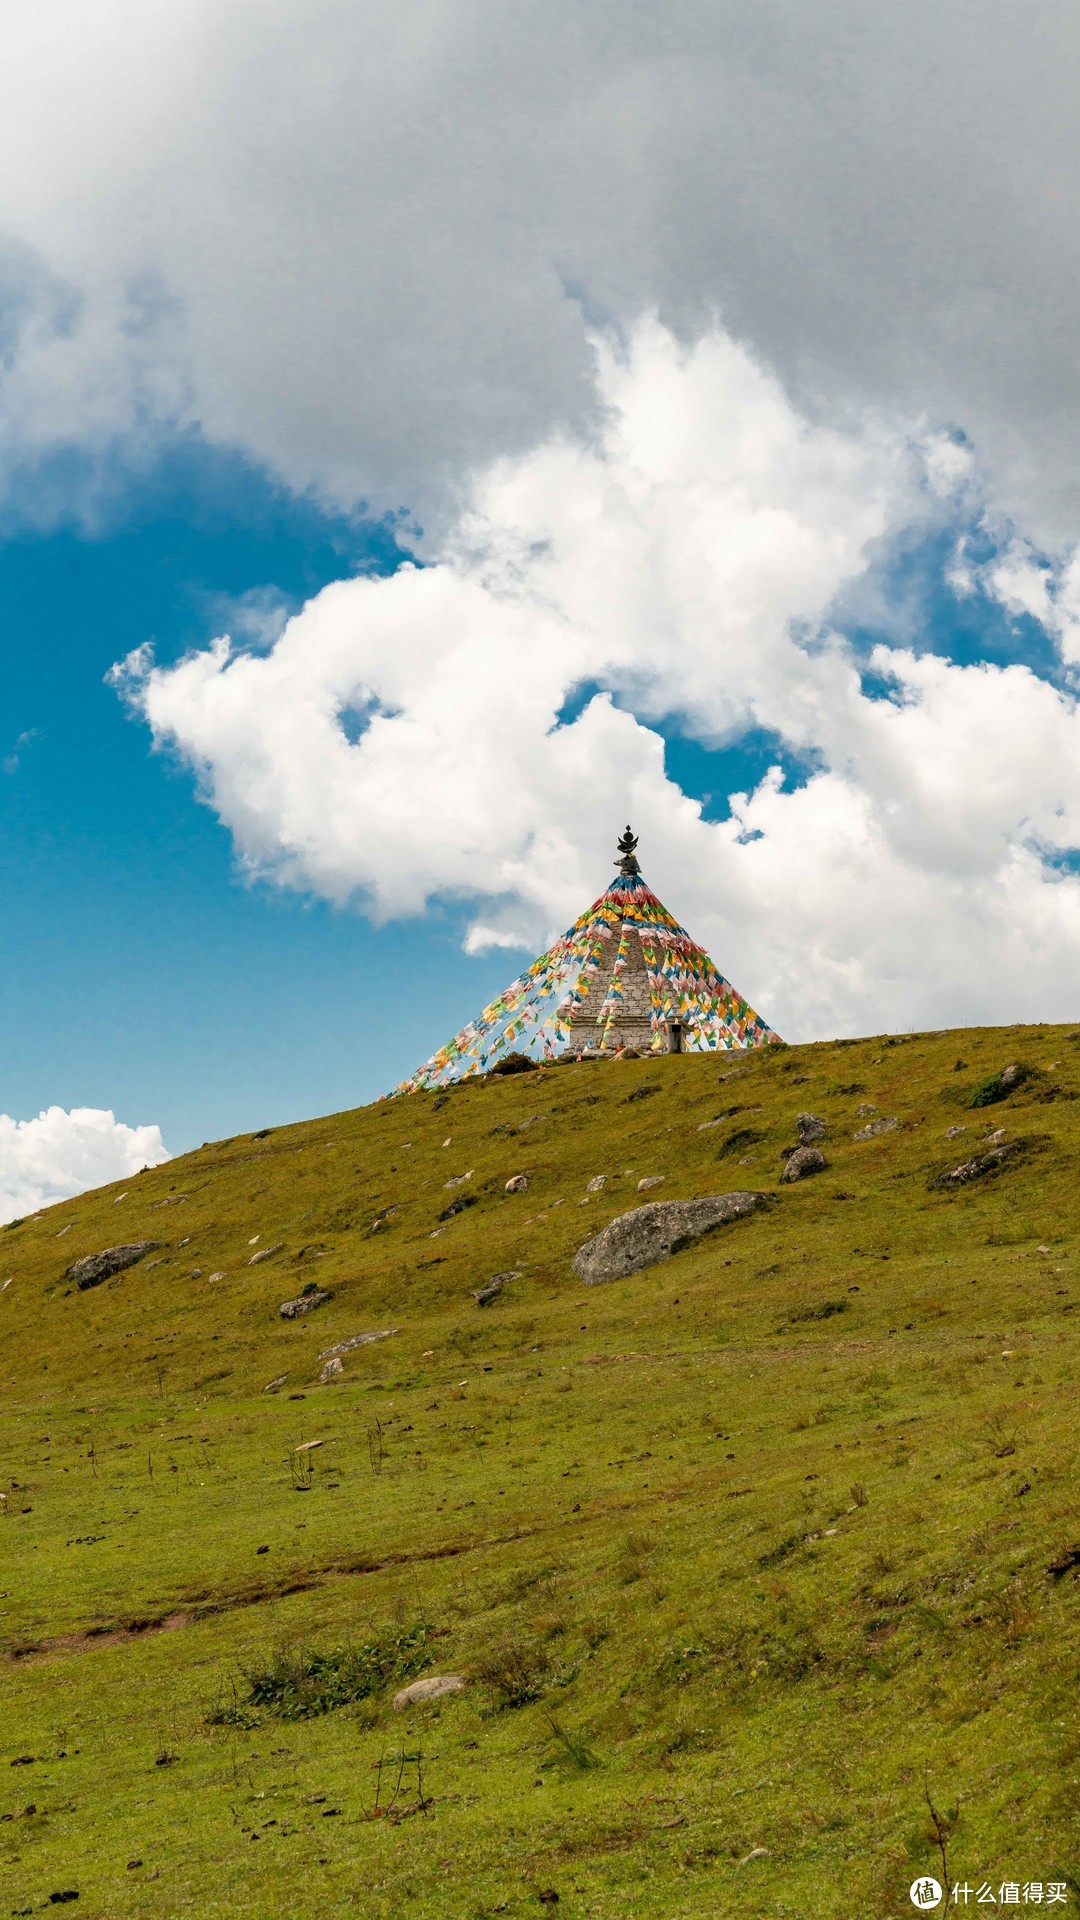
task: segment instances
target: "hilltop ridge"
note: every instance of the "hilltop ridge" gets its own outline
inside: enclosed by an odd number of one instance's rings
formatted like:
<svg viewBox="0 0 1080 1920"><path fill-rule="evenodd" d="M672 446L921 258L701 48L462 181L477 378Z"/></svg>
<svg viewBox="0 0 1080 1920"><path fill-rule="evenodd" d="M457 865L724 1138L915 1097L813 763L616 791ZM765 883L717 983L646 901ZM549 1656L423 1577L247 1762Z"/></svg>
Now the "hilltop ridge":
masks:
<svg viewBox="0 0 1080 1920"><path fill-rule="evenodd" d="M559 1066L496 1077L218 1143L0 1231L5 1683L0 1769L0 1852L16 1909L78 1890L80 1914L529 1914L551 1893L569 1915L901 1914L913 1873L939 1865L924 1789L945 1821L950 1872L1075 1886L1079 1533L1075 1428L1080 1033L1029 1026ZM738 1190L767 1192L768 1206L625 1278L585 1287L570 1265L582 1242L634 1206ZM465 1678L463 1691L399 1716L390 1704L398 1681L448 1671ZM782 1184L800 1112L821 1117L823 1170ZM115 1275L82 1290L69 1269L110 1246L162 1242ZM415 1753L390 1817L371 1818L380 1760ZM312 1711L308 1668L333 1656L344 1698ZM265 1678L286 1649L291 1707ZM487 1306L474 1294L507 1275Z"/></svg>

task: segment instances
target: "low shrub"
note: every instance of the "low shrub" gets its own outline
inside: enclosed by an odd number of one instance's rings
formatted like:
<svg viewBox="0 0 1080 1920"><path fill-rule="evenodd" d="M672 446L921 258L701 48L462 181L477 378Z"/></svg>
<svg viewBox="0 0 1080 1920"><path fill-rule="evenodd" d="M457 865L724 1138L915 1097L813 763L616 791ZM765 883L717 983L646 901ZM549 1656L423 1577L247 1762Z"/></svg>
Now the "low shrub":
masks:
<svg viewBox="0 0 1080 1920"><path fill-rule="evenodd" d="M369 1640L321 1651L306 1645L278 1649L264 1665L241 1670L248 1691L243 1699L236 1698L208 1715L209 1724L248 1727L258 1724L253 1709L261 1709L282 1720L290 1721L316 1717L345 1705L368 1699L394 1683L404 1682L416 1676L429 1662L430 1627L422 1621L387 1626Z"/></svg>

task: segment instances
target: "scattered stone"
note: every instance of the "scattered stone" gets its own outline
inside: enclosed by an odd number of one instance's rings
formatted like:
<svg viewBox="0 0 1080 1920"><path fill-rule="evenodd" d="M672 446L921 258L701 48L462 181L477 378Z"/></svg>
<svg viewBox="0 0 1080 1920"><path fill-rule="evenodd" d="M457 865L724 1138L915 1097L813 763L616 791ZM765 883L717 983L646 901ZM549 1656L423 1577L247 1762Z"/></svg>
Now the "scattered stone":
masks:
<svg viewBox="0 0 1080 1920"><path fill-rule="evenodd" d="M395 1711L402 1711L414 1705L425 1704L432 1700L461 1692L467 1683L465 1677L460 1675L429 1676L415 1681L395 1694L392 1704Z"/></svg>
<svg viewBox="0 0 1080 1920"><path fill-rule="evenodd" d="M519 1193L527 1190L529 1183L527 1175L519 1174L510 1178L505 1184L505 1192L510 1193Z"/></svg>
<svg viewBox="0 0 1080 1920"><path fill-rule="evenodd" d="M497 1274L472 1294L478 1306L483 1307L491 1303L509 1282L520 1277L520 1270L510 1270Z"/></svg>
<svg viewBox="0 0 1080 1920"><path fill-rule="evenodd" d="M639 1180L637 1184L637 1191L642 1192L646 1191L660 1184L663 1184L665 1176L646 1176Z"/></svg>
<svg viewBox="0 0 1080 1920"><path fill-rule="evenodd" d="M697 1128L698 1131L708 1130L724 1123L728 1117L726 1114L699 1124Z"/></svg>
<svg viewBox="0 0 1080 1920"><path fill-rule="evenodd" d="M55 1237L62 1237L71 1231L72 1225L75 1223L69 1222L67 1225L59 1230Z"/></svg>
<svg viewBox="0 0 1080 1920"><path fill-rule="evenodd" d="M812 1113L804 1112L797 1115L796 1122L799 1146L806 1146L825 1138L826 1124L823 1118Z"/></svg>
<svg viewBox="0 0 1080 1920"><path fill-rule="evenodd" d="M159 1208L163 1208L168 1206L186 1202L188 1198L187 1194L169 1194L162 1201L158 1203Z"/></svg>
<svg viewBox="0 0 1080 1920"><path fill-rule="evenodd" d="M714 1229L745 1217L768 1203L768 1196L745 1190L691 1200L648 1203L619 1217L581 1247L572 1260L574 1274L590 1285L618 1279L664 1260Z"/></svg>
<svg viewBox="0 0 1080 1920"><path fill-rule="evenodd" d="M444 1184L445 1189L450 1189L455 1188L463 1184L472 1178L474 1170L470 1169L464 1173L450 1178Z"/></svg>
<svg viewBox="0 0 1080 1920"><path fill-rule="evenodd" d="M226 1278L228 1274L223 1270L218 1270L208 1275L208 1283L215 1283Z"/></svg>
<svg viewBox="0 0 1080 1920"><path fill-rule="evenodd" d="M248 1244L250 1246L256 1245L261 1237L261 1234L256 1234L249 1239Z"/></svg>
<svg viewBox="0 0 1080 1920"><path fill-rule="evenodd" d="M945 1138L950 1139L954 1138L968 1130L965 1125L958 1124L950 1127L946 1130Z"/></svg>
<svg viewBox="0 0 1080 1920"><path fill-rule="evenodd" d="M877 1112L878 1110L874 1103L866 1102L861 1102L856 1109L856 1117L863 1117Z"/></svg>
<svg viewBox="0 0 1080 1920"><path fill-rule="evenodd" d="M261 1263L279 1254L283 1249L283 1243L277 1243L267 1248L261 1249L250 1257L248 1264L251 1265Z"/></svg>
<svg viewBox="0 0 1080 1920"><path fill-rule="evenodd" d="M990 1146L1000 1144L1006 1137L1006 1129L1002 1128L997 1128L986 1136L985 1145Z"/></svg>
<svg viewBox="0 0 1080 1920"><path fill-rule="evenodd" d="M190 1243L193 1236L188 1236L181 1238L177 1243L178 1249L181 1249Z"/></svg>
<svg viewBox="0 0 1080 1920"><path fill-rule="evenodd" d="M593 1193L601 1191L607 1183L607 1175L603 1174L599 1174L592 1177L587 1184L586 1193Z"/></svg>
<svg viewBox="0 0 1080 1920"><path fill-rule="evenodd" d="M866 1141L897 1129L900 1124L898 1117L880 1116L853 1134L854 1141Z"/></svg>
<svg viewBox="0 0 1080 1920"><path fill-rule="evenodd" d="M290 1375L286 1374L278 1377L269 1383L264 1387L263 1391L268 1392L278 1391L287 1381Z"/></svg>
<svg viewBox="0 0 1080 1920"><path fill-rule="evenodd" d="M820 1148L813 1146L800 1146L788 1157L781 1176L782 1183L794 1183L827 1167L826 1159Z"/></svg>
<svg viewBox="0 0 1080 1920"><path fill-rule="evenodd" d="M966 1184L972 1180L997 1171L1009 1157L1019 1151L1021 1142L1013 1141L994 1146L953 1168L943 1172L930 1182L931 1188L951 1189Z"/></svg>
<svg viewBox="0 0 1080 1920"><path fill-rule="evenodd" d="M115 1246L96 1254L83 1257L68 1268L63 1277L74 1281L79 1290L88 1290L140 1261L147 1253L160 1247L166 1243L149 1240Z"/></svg>
<svg viewBox="0 0 1080 1920"><path fill-rule="evenodd" d="M324 1383L339 1377L343 1374L343 1363L340 1356L334 1355L326 1361L319 1376L320 1383Z"/></svg>
<svg viewBox="0 0 1080 1920"><path fill-rule="evenodd" d="M438 1220L444 1222L460 1214L469 1208L478 1204L479 1197L475 1194L469 1194L458 1197L439 1213Z"/></svg>
<svg viewBox="0 0 1080 1920"><path fill-rule="evenodd" d="M196 1267L191 1270L190 1275L194 1280L202 1277L203 1271L201 1268Z"/></svg>
<svg viewBox="0 0 1080 1920"><path fill-rule="evenodd" d="M770 1851L762 1846L757 1846L741 1859L737 1863L740 1868L758 1859L770 1857Z"/></svg>
<svg viewBox="0 0 1080 1920"><path fill-rule="evenodd" d="M284 1319L292 1319L316 1309L330 1300L333 1296L330 1291L317 1289L310 1293L305 1293L293 1300L280 1304L279 1315Z"/></svg>
<svg viewBox="0 0 1080 1920"><path fill-rule="evenodd" d="M399 1330L395 1328L358 1334L336 1344L319 1354L318 1359L326 1359L390 1337Z"/></svg>

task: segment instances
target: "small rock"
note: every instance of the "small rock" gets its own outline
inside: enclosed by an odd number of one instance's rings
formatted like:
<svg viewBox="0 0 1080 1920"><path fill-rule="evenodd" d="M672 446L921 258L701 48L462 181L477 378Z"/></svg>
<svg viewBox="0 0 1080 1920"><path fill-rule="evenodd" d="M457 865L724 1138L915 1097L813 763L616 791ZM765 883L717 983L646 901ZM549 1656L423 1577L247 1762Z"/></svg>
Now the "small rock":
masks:
<svg viewBox="0 0 1080 1920"><path fill-rule="evenodd" d="M873 1103L867 1102L861 1102L856 1109L856 1117L861 1117L875 1113L879 1110Z"/></svg>
<svg viewBox="0 0 1080 1920"><path fill-rule="evenodd" d="M820 1148L812 1146L799 1146L787 1159L781 1178L782 1183L793 1183L822 1170L827 1166L826 1158Z"/></svg>
<svg viewBox="0 0 1080 1920"><path fill-rule="evenodd" d="M197 1279L202 1277L203 1271L202 1269L197 1267L191 1270L190 1277Z"/></svg>
<svg viewBox="0 0 1080 1920"><path fill-rule="evenodd" d="M900 1123L897 1117L880 1116L869 1123L864 1127L853 1134L854 1141L866 1141L897 1129Z"/></svg>
<svg viewBox="0 0 1080 1920"><path fill-rule="evenodd" d="M519 1174L510 1178L505 1184L505 1192L510 1193L519 1193L527 1190L529 1183L527 1175Z"/></svg>
<svg viewBox="0 0 1080 1920"><path fill-rule="evenodd" d="M413 1705L425 1704L432 1700L462 1691L467 1683L464 1676L456 1675L432 1676L415 1681L395 1694L392 1704L395 1711L402 1711Z"/></svg>
<svg viewBox="0 0 1080 1920"><path fill-rule="evenodd" d="M592 1177L587 1184L586 1193L593 1193L601 1191L607 1183L607 1175L603 1174L599 1174Z"/></svg>
<svg viewBox="0 0 1080 1920"><path fill-rule="evenodd" d="M472 1178L474 1170L470 1169L460 1175L451 1177L443 1184L446 1189L455 1188L463 1184Z"/></svg>
<svg viewBox="0 0 1080 1920"><path fill-rule="evenodd" d="M71 1265L64 1274L64 1278L73 1280L79 1290L88 1290L140 1261L147 1253L165 1244L150 1240L111 1247L97 1254L85 1256Z"/></svg>
<svg viewBox="0 0 1080 1920"><path fill-rule="evenodd" d="M701 1131L712 1129L724 1123L728 1115L722 1115L718 1117L699 1124L696 1130Z"/></svg>
<svg viewBox="0 0 1080 1920"><path fill-rule="evenodd" d="M1027 1069L1016 1062L1007 1066L1000 1075L1000 1084L1006 1088L1011 1088L1018 1084L1027 1077Z"/></svg>
<svg viewBox="0 0 1080 1920"><path fill-rule="evenodd" d="M288 1381L288 1374L283 1374L267 1384L263 1391L268 1392L276 1391Z"/></svg>
<svg viewBox="0 0 1080 1920"><path fill-rule="evenodd" d="M272 1246L260 1250L251 1256L248 1263L250 1265L261 1263L279 1254L283 1249L283 1243L277 1243Z"/></svg>
<svg viewBox="0 0 1080 1920"><path fill-rule="evenodd" d="M738 1861L738 1866L742 1867L758 1859L770 1857L769 1850L761 1846L757 1846L751 1850L748 1854Z"/></svg>
<svg viewBox="0 0 1080 1920"><path fill-rule="evenodd" d="M162 1201L158 1203L160 1209L172 1205L184 1203L188 1200L187 1194L169 1194Z"/></svg>
<svg viewBox="0 0 1080 1920"><path fill-rule="evenodd" d="M348 1352L360 1347L380 1341L391 1336L397 1332L397 1328L392 1328L358 1334L336 1344L319 1354L318 1359L324 1359Z"/></svg>
<svg viewBox="0 0 1080 1920"><path fill-rule="evenodd" d="M946 1130L945 1138L950 1139L954 1138L967 1131L967 1126L958 1124L950 1127Z"/></svg>
<svg viewBox="0 0 1080 1920"><path fill-rule="evenodd" d="M316 1289L313 1293L306 1293L295 1299L281 1304L279 1308L279 1315L284 1319L292 1319L316 1309L332 1298L331 1292Z"/></svg>
<svg viewBox="0 0 1080 1920"><path fill-rule="evenodd" d="M343 1362L339 1355L335 1355L327 1360L321 1371L319 1378L322 1384L343 1375Z"/></svg>
<svg viewBox="0 0 1080 1920"><path fill-rule="evenodd" d="M509 1282L520 1277L520 1270L510 1270L497 1274L472 1294L478 1306L484 1307L492 1302Z"/></svg>
<svg viewBox="0 0 1080 1920"><path fill-rule="evenodd" d="M637 1191L642 1192L646 1191L660 1184L663 1184L665 1176L646 1176L639 1180L637 1184Z"/></svg>
<svg viewBox="0 0 1080 1920"><path fill-rule="evenodd" d="M228 1274L223 1270L217 1270L208 1276L208 1283L215 1283L226 1278Z"/></svg>
<svg viewBox="0 0 1080 1920"><path fill-rule="evenodd" d="M826 1124L823 1118L812 1113L805 1112L797 1114L796 1123L799 1145L804 1147L825 1138Z"/></svg>
<svg viewBox="0 0 1080 1920"><path fill-rule="evenodd" d="M664 1260L716 1228L745 1217L768 1203L768 1196L746 1191L683 1201L653 1202L621 1215L579 1249L572 1262L574 1273L590 1286L623 1277Z"/></svg>

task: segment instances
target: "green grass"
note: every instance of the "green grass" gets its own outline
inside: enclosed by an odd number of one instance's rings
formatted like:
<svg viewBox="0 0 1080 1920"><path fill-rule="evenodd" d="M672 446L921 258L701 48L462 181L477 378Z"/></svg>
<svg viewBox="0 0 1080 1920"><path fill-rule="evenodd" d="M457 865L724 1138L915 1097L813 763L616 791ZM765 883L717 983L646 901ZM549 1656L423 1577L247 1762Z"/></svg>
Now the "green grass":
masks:
<svg viewBox="0 0 1080 1920"><path fill-rule="evenodd" d="M1080 1358L1080 1036L1045 1026L781 1049L745 1063L692 1056L525 1072L218 1144L0 1232L0 1633L0 1920L77 1889L80 1916L443 1917L558 1913L626 1920L713 1916L902 1916L912 1878L939 1861L924 1791L954 1822L949 1870L967 1882L1063 1881L1080 1901L1080 1500L1075 1386ZM649 1201L756 1187L776 1204L633 1277L590 1290L570 1270L581 1241L638 1201L637 1180L660 1173ZM81 1293L63 1276L79 1256L142 1237L167 1245L103 1286ZM781 1188L781 1155L804 1108L826 1117L826 1172ZM992 1174L949 1192L930 1184L1000 1127L1024 1148ZM392 1692L417 1674L464 1674L466 1690L404 1715L392 1712ZM1031 1075L984 1114L972 1093L1015 1060ZM390 1338L345 1351L339 1379L318 1383L327 1347L393 1327ZM291 1322L276 1309L314 1282L333 1299ZM903 1125L859 1143L866 1101ZM471 1296L495 1272L520 1271L485 1310Z"/></svg>

